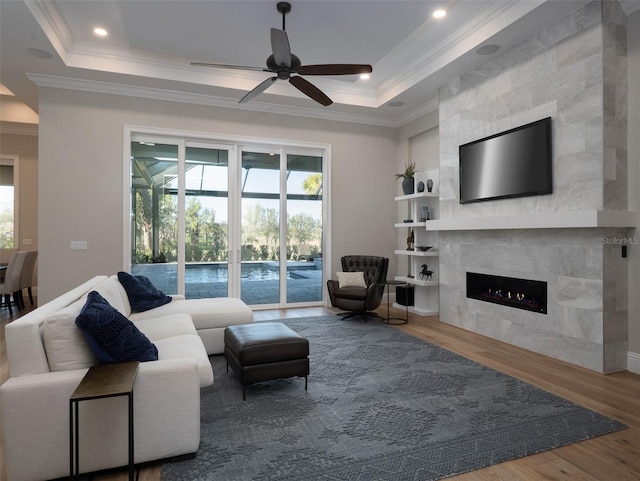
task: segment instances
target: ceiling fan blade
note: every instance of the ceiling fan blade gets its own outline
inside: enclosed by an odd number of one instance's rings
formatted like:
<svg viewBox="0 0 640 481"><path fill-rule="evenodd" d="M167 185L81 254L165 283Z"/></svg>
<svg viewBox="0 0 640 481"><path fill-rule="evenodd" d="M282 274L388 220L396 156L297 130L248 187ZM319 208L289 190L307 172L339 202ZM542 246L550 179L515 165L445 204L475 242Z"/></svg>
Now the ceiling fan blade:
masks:
<svg viewBox="0 0 640 481"><path fill-rule="evenodd" d="M191 62L191 66L206 67L218 68L233 69L245 70L264 71L270 71L262 67L256 67L227 64L210 63L202 62Z"/></svg>
<svg viewBox="0 0 640 481"><path fill-rule="evenodd" d="M275 62L278 66L289 68L291 67L291 52L288 37L285 31L273 28L271 28L271 39L272 51Z"/></svg>
<svg viewBox="0 0 640 481"><path fill-rule="evenodd" d="M361 64L322 64L320 65L312 65L300 66L295 72L301 75L345 75L358 74L371 73L373 69L371 65Z"/></svg>
<svg viewBox="0 0 640 481"><path fill-rule="evenodd" d="M262 82L244 96L238 103L246 103L258 95L263 92L279 78L277 76L269 78Z"/></svg>
<svg viewBox="0 0 640 481"><path fill-rule="evenodd" d="M312 99L324 106L332 105L333 101L320 90L312 84L302 77L298 76L294 76L289 79L290 83L303 93Z"/></svg>

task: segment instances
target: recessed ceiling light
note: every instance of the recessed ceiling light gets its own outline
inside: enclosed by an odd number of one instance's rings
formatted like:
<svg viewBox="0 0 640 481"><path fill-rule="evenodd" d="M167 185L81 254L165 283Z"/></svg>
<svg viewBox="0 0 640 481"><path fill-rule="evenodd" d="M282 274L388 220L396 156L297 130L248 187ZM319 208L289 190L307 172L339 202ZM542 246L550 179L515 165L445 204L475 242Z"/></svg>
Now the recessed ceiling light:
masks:
<svg viewBox="0 0 640 481"><path fill-rule="evenodd" d="M108 35L108 31L105 29L101 27L95 27L93 31L95 35L101 37L105 37Z"/></svg>
<svg viewBox="0 0 640 481"><path fill-rule="evenodd" d="M445 17L447 13L446 10L442 9L438 9L434 11L432 15L433 17L439 19Z"/></svg>
<svg viewBox="0 0 640 481"><path fill-rule="evenodd" d="M490 55L496 52L500 49L500 46L496 44L488 44L478 48L475 52L478 55Z"/></svg>
<svg viewBox="0 0 640 481"><path fill-rule="evenodd" d="M33 56L39 58L45 59L49 59L53 57L53 56L50 52L37 48L29 48L25 50Z"/></svg>
<svg viewBox="0 0 640 481"><path fill-rule="evenodd" d="M368 80L370 77L370 75L368 74L361 74L360 77L360 79L364 80Z"/></svg>

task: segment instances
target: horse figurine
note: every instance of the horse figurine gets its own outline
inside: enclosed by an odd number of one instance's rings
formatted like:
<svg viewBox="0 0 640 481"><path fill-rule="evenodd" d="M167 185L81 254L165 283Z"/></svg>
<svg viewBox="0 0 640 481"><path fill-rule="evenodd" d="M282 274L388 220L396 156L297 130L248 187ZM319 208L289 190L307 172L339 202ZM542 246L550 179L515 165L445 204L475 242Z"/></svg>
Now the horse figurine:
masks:
<svg viewBox="0 0 640 481"><path fill-rule="evenodd" d="M421 265L422 269L420 273L421 279L425 279L429 281L432 279L433 272L432 270L428 270L428 266L425 264Z"/></svg>
<svg viewBox="0 0 640 481"><path fill-rule="evenodd" d="M414 244L415 240L414 231L412 230L410 234L407 238L407 250L413 250L414 248Z"/></svg>

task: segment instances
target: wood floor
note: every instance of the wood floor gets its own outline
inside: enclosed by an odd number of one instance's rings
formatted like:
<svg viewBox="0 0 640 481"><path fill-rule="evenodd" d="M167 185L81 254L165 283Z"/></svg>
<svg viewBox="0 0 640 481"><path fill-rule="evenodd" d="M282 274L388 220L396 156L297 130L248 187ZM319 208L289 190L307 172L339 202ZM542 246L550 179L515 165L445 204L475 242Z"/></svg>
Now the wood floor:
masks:
<svg viewBox="0 0 640 481"><path fill-rule="evenodd" d="M629 429L550 451L449 478L454 481L574 480L585 481L640 481L640 375L624 372L605 376L511 346L438 322L437 317L422 317L410 315L410 323L397 328L424 340L450 350L473 360L549 391L628 425ZM256 320L264 320L332 314L334 310L322 308L283 309L254 312ZM4 325L11 320L5 307L0 313L0 381L4 382L8 376L4 331ZM142 467L139 477L139 481L161 481L160 464ZM128 479L126 471L93 477L93 481L124 481ZM357 319L348 322L362 322Z"/></svg>

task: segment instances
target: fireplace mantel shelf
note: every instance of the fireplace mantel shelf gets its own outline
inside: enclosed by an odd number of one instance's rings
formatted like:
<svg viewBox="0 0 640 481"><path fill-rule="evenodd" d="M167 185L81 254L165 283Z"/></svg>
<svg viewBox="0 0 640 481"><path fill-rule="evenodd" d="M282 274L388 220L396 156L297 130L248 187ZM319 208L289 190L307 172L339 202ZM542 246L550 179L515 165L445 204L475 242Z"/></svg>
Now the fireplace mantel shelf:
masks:
<svg viewBox="0 0 640 481"><path fill-rule="evenodd" d="M636 227L636 213L628 211L609 211L591 210L587 211L559 212L503 216L446 219L431 220L426 222L426 229L432 231L484 230L517 229L556 229L579 228L631 228Z"/></svg>

